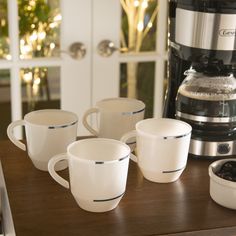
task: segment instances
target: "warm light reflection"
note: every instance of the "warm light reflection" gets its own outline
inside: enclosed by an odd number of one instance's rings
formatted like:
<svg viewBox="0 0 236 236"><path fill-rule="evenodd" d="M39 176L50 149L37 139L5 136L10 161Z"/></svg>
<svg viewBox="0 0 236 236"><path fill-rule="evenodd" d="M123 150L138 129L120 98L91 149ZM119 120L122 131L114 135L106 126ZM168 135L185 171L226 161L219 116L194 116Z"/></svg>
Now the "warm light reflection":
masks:
<svg viewBox="0 0 236 236"><path fill-rule="evenodd" d="M23 76L23 80L27 83L28 83L32 81L32 72L27 72L29 73L24 73Z"/></svg>
<svg viewBox="0 0 236 236"><path fill-rule="evenodd" d="M139 6L139 0L135 0L134 2L134 6L137 7Z"/></svg>
<svg viewBox="0 0 236 236"><path fill-rule="evenodd" d="M62 18L61 14L59 14L55 16L54 19L55 23L57 21L61 21L62 19Z"/></svg>
<svg viewBox="0 0 236 236"><path fill-rule="evenodd" d="M12 58L10 54L7 54L6 57L7 60L11 60Z"/></svg>
<svg viewBox="0 0 236 236"><path fill-rule="evenodd" d="M139 23L138 21L137 30L139 31L143 31L144 27L144 25L142 21L140 21Z"/></svg>
<svg viewBox="0 0 236 236"><path fill-rule="evenodd" d="M153 24L152 22L149 22L147 26L150 28L154 25Z"/></svg>
<svg viewBox="0 0 236 236"><path fill-rule="evenodd" d="M148 6L148 2L147 1L143 1L142 4L142 8L147 8Z"/></svg>

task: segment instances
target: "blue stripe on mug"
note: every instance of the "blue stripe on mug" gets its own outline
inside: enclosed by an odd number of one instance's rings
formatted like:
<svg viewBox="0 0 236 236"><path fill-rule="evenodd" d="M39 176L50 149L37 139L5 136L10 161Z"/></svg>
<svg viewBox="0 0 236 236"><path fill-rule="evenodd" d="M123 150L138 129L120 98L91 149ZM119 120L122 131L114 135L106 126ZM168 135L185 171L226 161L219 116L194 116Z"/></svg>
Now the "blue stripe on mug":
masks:
<svg viewBox="0 0 236 236"><path fill-rule="evenodd" d="M113 198L105 199L93 200L93 202L103 202L110 201L114 200L123 196L125 192Z"/></svg>

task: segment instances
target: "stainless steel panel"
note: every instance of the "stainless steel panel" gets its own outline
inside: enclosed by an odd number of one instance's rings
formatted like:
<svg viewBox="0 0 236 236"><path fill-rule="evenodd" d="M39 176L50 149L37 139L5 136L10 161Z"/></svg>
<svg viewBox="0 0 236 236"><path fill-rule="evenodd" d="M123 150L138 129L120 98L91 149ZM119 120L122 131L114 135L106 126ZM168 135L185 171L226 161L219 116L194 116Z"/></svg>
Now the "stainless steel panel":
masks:
<svg viewBox="0 0 236 236"><path fill-rule="evenodd" d="M236 44L235 40L236 32L236 14L231 14L209 13L199 12L176 8L176 31L175 38L176 42L182 45L190 47L211 50L236 50Z"/></svg>
<svg viewBox="0 0 236 236"><path fill-rule="evenodd" d="M176 115L177 117L186 119L192 121L202 122L217 123L223 123L236 122L236 117L210 117L194 115L180 112L181 111L176 111Z"/></svg>
<svg viewBox="0 0 236 236"><path fill-rule="evenodd" d="M203 141L199 140L191 139L189 151L189 153L194 155L201 156L208 156L213 157L220 156L224 157L231 156L236 154L236 141L217 142ZM227 145L228 149L228 152L222 153L219 152L219 145Z"/></svg>

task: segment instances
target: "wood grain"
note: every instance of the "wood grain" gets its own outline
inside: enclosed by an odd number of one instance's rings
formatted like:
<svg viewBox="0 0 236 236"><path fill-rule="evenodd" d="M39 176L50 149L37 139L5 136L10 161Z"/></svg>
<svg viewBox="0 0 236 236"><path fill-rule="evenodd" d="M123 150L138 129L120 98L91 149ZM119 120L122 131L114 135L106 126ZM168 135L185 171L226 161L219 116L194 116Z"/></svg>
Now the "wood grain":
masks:
<svg viewBox="0 0 236 236"><path fill-rule="evenodd" d="M27 236L48 235L79 235L83 236L98 235L110 235L114 236L119 235L163 235L167 234L186 235L236 235L236 211L227 209L216 204L209 196L209 186L208 167L211 161L197 160L189 159L186 169L178 181L168 184L161 184L153 183L144 179L135 163L130 163L127 186L126 192L118 207L114 210L106 213L93 213L87 212L79 208L70 192L59 185L51 178L47 172L43 172L34 168L26 153L20 150L7 140L0 143L0 155L9 197L15 227L17 235ZM61 172L64 177L68 178L68 170Z"/></svg>

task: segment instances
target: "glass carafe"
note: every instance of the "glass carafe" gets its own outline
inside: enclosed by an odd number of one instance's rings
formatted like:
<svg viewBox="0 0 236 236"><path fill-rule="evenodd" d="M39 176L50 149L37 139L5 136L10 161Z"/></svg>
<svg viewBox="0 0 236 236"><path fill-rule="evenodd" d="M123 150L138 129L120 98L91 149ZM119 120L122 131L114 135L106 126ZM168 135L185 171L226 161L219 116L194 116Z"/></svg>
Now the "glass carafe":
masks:
<svg viewBox="0 0 236 236"><path fill-rule="evenodd" d="M193 128L193 134L208 135L215 137L215 135L227 137L235 135L236 125L236 79L232 73L214 74L201 73L191 69L185 72L186 77L179 88L176 99L176 117L179 119L184 120L191 124Z"/></svg>

